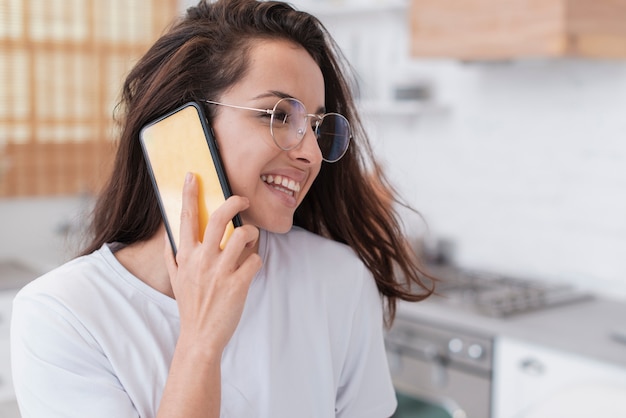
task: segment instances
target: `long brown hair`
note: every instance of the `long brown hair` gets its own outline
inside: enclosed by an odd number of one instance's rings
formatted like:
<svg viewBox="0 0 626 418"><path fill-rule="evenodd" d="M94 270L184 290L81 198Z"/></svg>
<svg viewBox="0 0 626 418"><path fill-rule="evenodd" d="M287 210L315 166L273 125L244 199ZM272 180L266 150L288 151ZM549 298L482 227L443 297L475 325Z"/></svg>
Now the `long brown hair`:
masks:
<svg viewBox="0 0 626 418"><path fill-rule="evenodd" d="M92 240L81 253L87 254L110 242L128 244L148 239L155 234L161 223L161 216L138 139L141 128L147 123L189 101L207 98L214 99L244 76L248 65L248 49L257 39L286 39L305 48L321 69L325 83L326 111L344 114L353 126L353 140L347 152L340 161L330 164L324 163L317 179L295 214L294 223L312 232L349 245L372 272L380 292L386 298L387 322L391 323L395 315L397 298L416 302L432 294L432 283L422 271L417 257L404 238L400 218L394 208L399 199L375 159L355 107L351 89L355 84L343 74L351 74L350 69L339 49L321 23L314 16L294 10L289 4L274 1L236 0L220 0L213 3L202 1L195 7L189 8L185 17L171 27L148 51L130 72L124 84L119 109L123 115L119 146L112 174L96 204L92 224ZM207 109L208 118L212 118L212 109Z"/></svg>

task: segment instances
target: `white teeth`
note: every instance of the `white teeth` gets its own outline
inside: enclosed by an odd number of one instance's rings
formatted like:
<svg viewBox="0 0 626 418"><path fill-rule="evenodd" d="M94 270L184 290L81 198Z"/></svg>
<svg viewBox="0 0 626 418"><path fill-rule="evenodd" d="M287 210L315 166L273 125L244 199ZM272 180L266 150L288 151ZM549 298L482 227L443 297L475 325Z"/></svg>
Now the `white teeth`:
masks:
<svg viewBox="0 0 626 418"><path fill-rule="evenodd" d="M291 179L278 175L275 176L271 175L262 175L261 180L269 184L273 184L275 188L284 192L292 194L301 190L300 184Z"/></svg>

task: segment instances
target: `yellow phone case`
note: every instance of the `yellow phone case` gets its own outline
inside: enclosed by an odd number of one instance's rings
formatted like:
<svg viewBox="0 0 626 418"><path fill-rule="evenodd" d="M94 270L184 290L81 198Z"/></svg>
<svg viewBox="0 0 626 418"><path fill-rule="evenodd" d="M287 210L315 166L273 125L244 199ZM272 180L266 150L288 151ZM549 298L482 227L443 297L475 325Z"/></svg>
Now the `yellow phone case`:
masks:
<svg viewBox="0 0 626 418"><path fill-rule="evenodd" d="M182 191L186 173L191 172L195 174L199 184L198 210L199 236L201 241L211 213L215 210L232 194L225 175L218 152L217 145L200 106L194 102L190 102L159 119L146 125L142 130L140 136L142 147L150 172L173 250L176 254L179 245L180 217L182 206ZM219 247L224 248L235 227L242 225L238 215L228 224Z"/></svg>

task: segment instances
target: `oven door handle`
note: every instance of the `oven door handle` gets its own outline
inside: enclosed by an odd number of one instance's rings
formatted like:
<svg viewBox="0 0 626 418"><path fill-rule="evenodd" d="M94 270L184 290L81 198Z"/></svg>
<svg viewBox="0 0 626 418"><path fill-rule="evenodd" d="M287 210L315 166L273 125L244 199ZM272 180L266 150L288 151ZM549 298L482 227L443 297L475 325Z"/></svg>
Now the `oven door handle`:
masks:
<svg viewBox="0 0 626 418"><path fill-rule="evenodd" d="M439 349L437 345L430 342L416 338L408 342L399 342L395 340L387 339L387 345L390 350L400 355L406 355L421 360L440 363L444 365L448 363L448 357Z"/></svg>
<svg viewBox="0 0 626 418"><path fill-rule="evenodd" d="M393 342L388 341L387 345L388 349L390 366L401 371L403 358L411 358L421 362L425 362L431 366L431 375L430 379L432 384L441 388L445 387L448 383L448 369L449 359L444 355L441 352L435 344L421 340L420 344L415 338L410 345Z"/></svg>

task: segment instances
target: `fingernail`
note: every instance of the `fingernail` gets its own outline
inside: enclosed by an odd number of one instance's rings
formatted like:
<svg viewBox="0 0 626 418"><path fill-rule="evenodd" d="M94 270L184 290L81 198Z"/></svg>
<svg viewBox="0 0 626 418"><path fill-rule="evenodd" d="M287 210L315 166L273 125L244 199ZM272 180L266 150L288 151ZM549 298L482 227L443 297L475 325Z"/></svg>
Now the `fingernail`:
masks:
<svg viewBox="0 0 626 418"><path fill-rule="evenodd" d="M187 172L185 178L185 183L190 183L192 181L193 177L193 173L189 172Z"/></svg>

